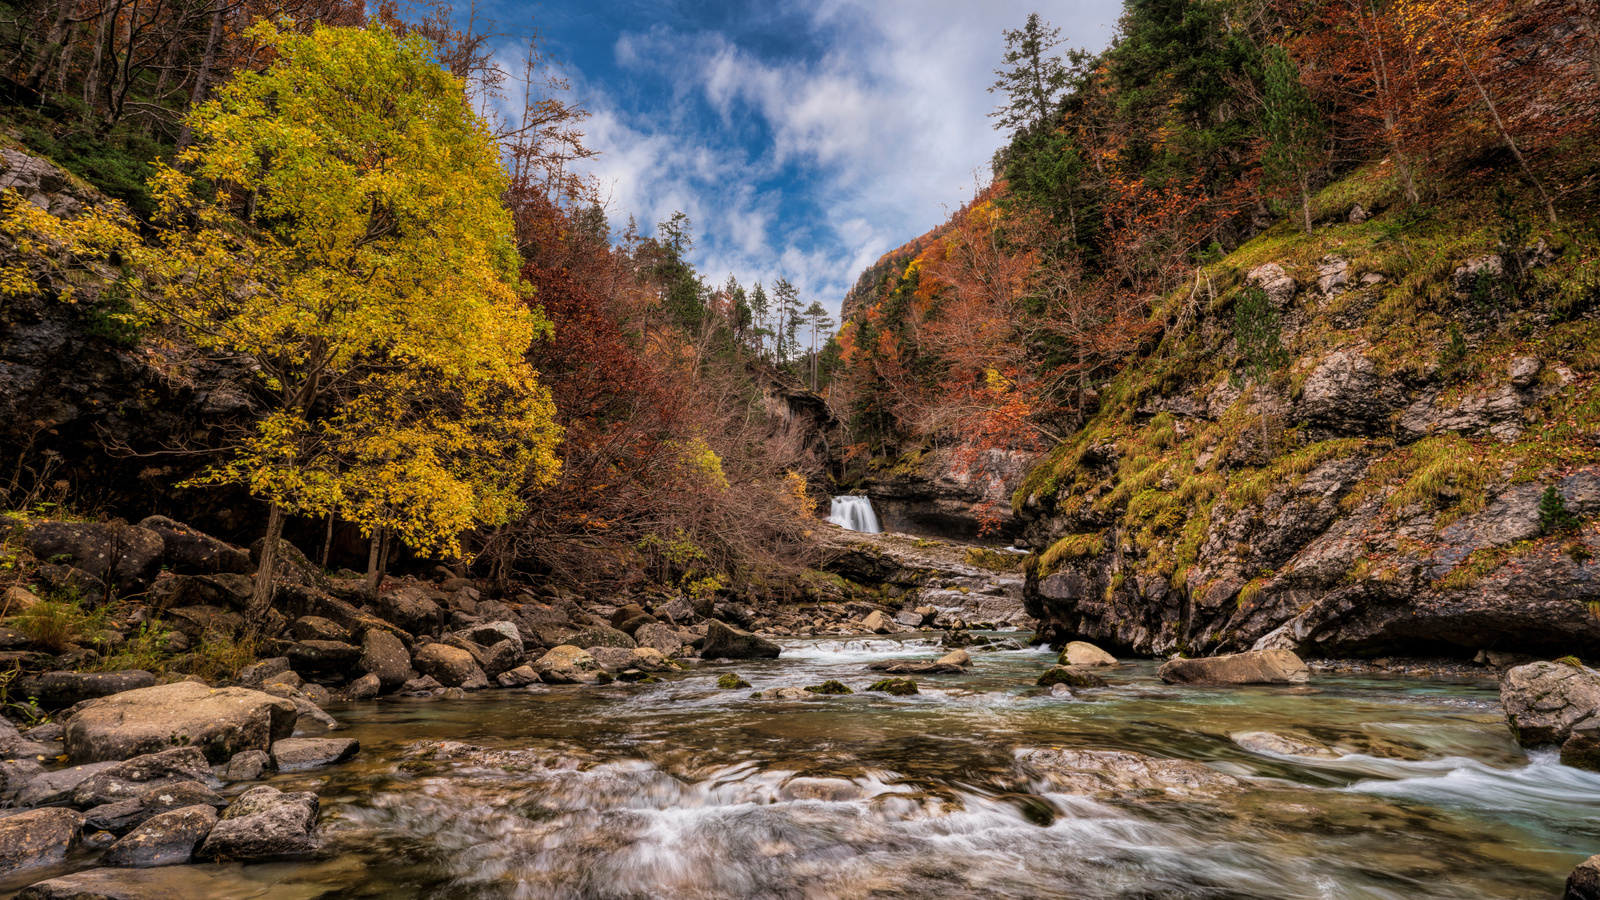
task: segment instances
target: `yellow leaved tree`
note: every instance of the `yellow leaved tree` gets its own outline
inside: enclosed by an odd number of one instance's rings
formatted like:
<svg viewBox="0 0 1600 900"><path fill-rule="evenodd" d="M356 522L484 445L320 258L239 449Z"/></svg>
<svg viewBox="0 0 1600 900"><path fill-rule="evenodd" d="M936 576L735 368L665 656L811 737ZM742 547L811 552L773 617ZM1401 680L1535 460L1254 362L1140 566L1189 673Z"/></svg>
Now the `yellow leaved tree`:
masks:
<svg viewBox="0 0 1600 900"><path fill-rule="evenodd" d="M269 520L250 615L259 618L270 606L273 567L286 513L324 514L336 509L374 536L389 528L419 548L459 553L459 533L474 525L504 522L516 509L521 488L548 483L559 467L554 452L560 436L549 397L524 359L527 348L550 324L521 301L511 217L500 200L508 179L487 126L470 108L460 81L438 65L425 41L375 28L318 28L298 35L263 22L251 34L276 55L265 71L241 73L189 117L195 141L174 166L161 168L151 185L159 203L159 246L138 253L147 282L146 302L162 317L177 321L202 349L244 356L255 364L270 411L228 461L209 470L202 481L242 484L270 506Z"/></svg>

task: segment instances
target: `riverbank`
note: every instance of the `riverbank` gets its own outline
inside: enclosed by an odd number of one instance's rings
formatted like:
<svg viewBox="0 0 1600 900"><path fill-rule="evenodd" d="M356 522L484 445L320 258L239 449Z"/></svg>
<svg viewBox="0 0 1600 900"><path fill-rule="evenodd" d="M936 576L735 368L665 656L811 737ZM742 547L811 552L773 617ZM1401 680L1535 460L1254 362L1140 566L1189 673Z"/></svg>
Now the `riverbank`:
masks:
<svg viewBox="0 0 1600 900"><path fill-rule="evenodd" d="M332 767L273 775L263 782L286 792L313 791L321 798L321 851L291 860L189 866L155 878L182 878L208 898L455 897L986 897L1115 898L1134 894L1215 897L1550 898L1574 865L1600 845L1600 831L1586 811L1600 800L1600 779L1519 749L1506 726L1493 678L1319 673L1303 685L1195 687L1162 684L1151 660L1100 670L1110 685L1065 696L1032 685L1056 654L1040 648L974 654L964 674L919 677L915 696L869 692L875 661L939 656L938 634L782 640L778 659L696 664L655 684L550 686L472 693L458 699L397 697L327 706L362 753ZM837 679L856 693L791 701L754 700L751 691L813 685ZM1329 753L1300 757L1273 751L1247 737L1265 732L1298 738ZM1185 761L1202 767L1177 782L1140 759ZM93 852L82 848L59 867L32 872L35 879L93 865ZM750 688L719 690L718 677L738 674Z"/></svg>

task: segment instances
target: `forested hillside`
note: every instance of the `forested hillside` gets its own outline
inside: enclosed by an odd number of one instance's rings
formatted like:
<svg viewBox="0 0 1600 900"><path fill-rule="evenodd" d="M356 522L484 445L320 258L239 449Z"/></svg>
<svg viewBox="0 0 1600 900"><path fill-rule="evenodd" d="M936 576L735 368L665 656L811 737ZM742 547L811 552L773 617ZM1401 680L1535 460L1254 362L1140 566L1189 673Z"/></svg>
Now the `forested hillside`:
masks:
<svg viewBox="0 0 1600 900"><path fill-rule="evenodd" d="M10 5L0 28L5 49L3 310L5 507L35 516L171 516L243 541L283 532L324 566L367 570L374 592L387 568L445 564L501 585L536 577L587 593L649 583L709 597L757 585L781 595L800 589L813 499L825 466L797 384L815 377L802 345L823 312L803 309L791 285L711 287L688 262L693 226L681 213L654 229L613 234L593 184L575 174L587 114L549 69L537 40L504 32L475 10L322 4L41 2ZM525 44L525 71L513 76L494 53ZM258 579L257 613L267 604L270 579Z"/></svg>
<svg viewBox="0 0 1600 900"><path fill-rule="evenodd" d="M1600 333L1600 8L1593 3L1424 1L1263 3L1130 0L1112 46L1102 53L1063 52L1054 29L1036 15L1008 36L995 117L1013 138L994 160L995 181L939 229L883 258L853 289L832 401L850 423L852 446L881 472L911 466L932 446L981 471L995 449L1047 452L1010 498L1031 546L1029 600L1057 641L1080 637L1152 653L1244 649L1263 639L1302 651L1369 654L1399 648L1600 647L1592 518L1600 509L1600 409L1595 376Z"/></svg>

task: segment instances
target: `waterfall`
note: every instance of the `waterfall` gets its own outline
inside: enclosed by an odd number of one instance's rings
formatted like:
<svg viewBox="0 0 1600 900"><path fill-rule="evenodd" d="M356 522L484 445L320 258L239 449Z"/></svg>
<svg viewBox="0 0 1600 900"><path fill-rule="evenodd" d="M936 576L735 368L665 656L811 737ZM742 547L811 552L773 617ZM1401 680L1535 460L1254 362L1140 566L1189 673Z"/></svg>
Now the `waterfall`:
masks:
<svg viewBox="0 0 1600 900"><path fill-rule="evenodd" d="M867 533L882 533L882 529L874 512L869 498L864 496L847 495L833 497L830 515L828 521L848 530Z"/></svg>

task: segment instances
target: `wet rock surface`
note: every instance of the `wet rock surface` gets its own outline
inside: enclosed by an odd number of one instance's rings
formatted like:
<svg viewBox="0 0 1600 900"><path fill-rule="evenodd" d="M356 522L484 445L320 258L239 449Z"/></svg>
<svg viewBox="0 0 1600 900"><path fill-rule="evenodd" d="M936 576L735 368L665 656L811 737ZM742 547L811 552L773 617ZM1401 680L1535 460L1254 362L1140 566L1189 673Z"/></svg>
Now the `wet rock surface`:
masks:
<svg viewBox="0 0 1600 900"><path fill-rule="evenodd" d="M204 858L244 860L270 858L314 852L322 845L315 832L319 805L317 796L309 792L285 793L269 786L260 786L249 790L235 799L206 837L197 855Z"/></svg>
<svg viewBox="0 0 1600 900"><path fill-rule="evenodd" d="M78 844L84 817L76 811L52 808L33 810L0 819L0 874L61 861Z"/></svg>
<svg viewBox="0 0 1600 900"><path fill-rule="evenodd" d="M1161 666L1157 676L1168 683L1203 685L1260 684L1287 684L1302 683L1309 679L1309 670L1299 657L1287 650L1265 650L1205 658L1171 660Z"/></svg>
<svg viewBox="0 0 1600 900"><path fill-rule="evenodd" d="M1588 668L1557 663L1539 662L1509 669L1501 678L1501 701L1513 733L1524 746L1560 744L1569 738L1575 726L1600 714L1600 673Z"/></svg>
<svg viewBox="0 0 1600 900"><path fill-rule="evenodd" d="M1160 759L1125 751L1037 749L1017 752L1017 764L1020 772L1055 791L1093 795L1110 795L1135 799L1143 797L1183 798L1212 796L1241 787L1237 779L1199 763L1184 760Z"/></svg>

